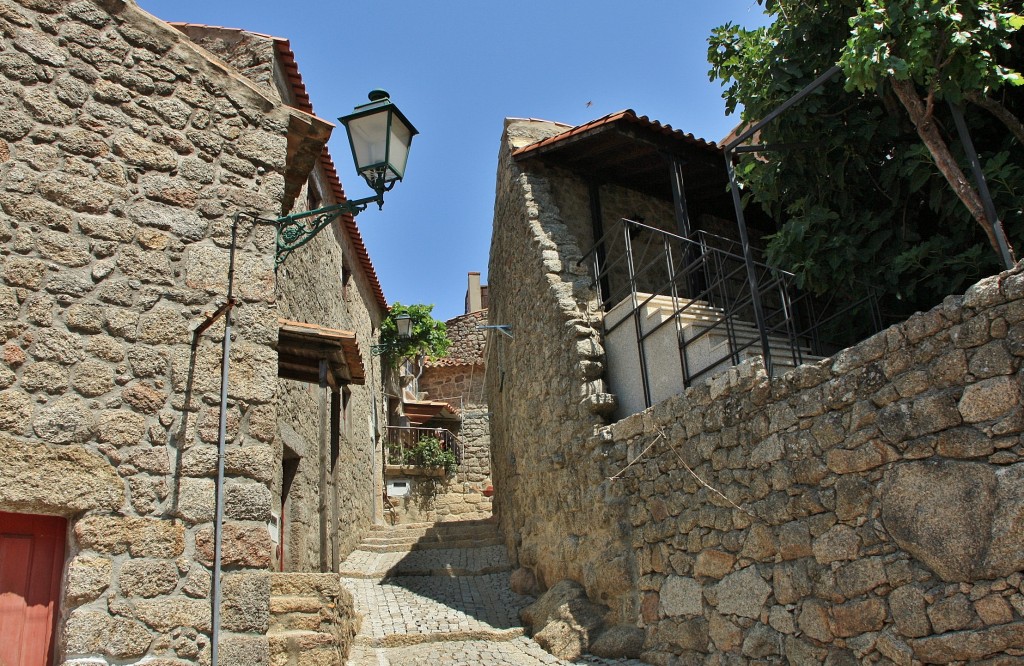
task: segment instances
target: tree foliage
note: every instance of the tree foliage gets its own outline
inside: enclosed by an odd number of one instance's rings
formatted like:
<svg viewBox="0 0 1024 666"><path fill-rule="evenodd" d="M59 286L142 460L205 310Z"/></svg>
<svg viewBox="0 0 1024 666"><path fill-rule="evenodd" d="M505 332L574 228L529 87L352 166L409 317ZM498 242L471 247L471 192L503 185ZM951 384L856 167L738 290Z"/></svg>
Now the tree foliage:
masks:
<svg viewBox="0 0 1024 666"><path fill-rule="evenodd" d="M1000 267L980 220L938 165L934 147L922 135L922 126L944 145L960 173L970 173L945 101L968 104L965 113L1001 218L1011 239L1021 239L1024 198L1024 140L1012 130L1024 110L1021 82L1020 3L984 2L965 3L925 0L763 0L772 24L751 30L730 23L715 29L709 40L710 76L722 81L727 113L742 106L744 122L762 118L831 66L839 62L844 72L762 129L759 142L797 144L790 150L743 157L737 169L749 199L759 203L780 226L767 245L771 262L796 273L800 285L822 294L859 292L858 280L882 287L888 296L882 303L886 313L897 317L930 305ZM899 92L912 94L922 104L915 118ZM974 188L969 175L961 185Z"/></svg>
<svg viewBox="0 0 1024 666"><path fill-rule="evenodd" d="M434 359L441 358L447 355L451 342L448 337L445 323L434 319L431 315L434 306L421 304L406 305L396 302L391 307L388 315L381 323L380 344L385 345L386 355L392 367L397 367L403 359L425 356ZM404 314L410 315L412 324L410 338L399 338L395 317Z"/></svg>

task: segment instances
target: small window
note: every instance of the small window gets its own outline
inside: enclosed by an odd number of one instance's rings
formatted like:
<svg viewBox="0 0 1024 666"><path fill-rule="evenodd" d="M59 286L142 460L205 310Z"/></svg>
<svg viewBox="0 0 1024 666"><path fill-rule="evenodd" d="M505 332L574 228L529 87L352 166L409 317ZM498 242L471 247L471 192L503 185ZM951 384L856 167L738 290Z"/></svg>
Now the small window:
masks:
<svg viewBox="0 0 1024 666"><path fill-rule="evenodd" d="M314 210L321 207L321 199L315 183L312 177L307 181L307 210Z"/></svg>
<svg viewBox="0 0 1024 666"><path fill-rule="evenodd" d="M350 287L353 275L347 264L343 265L341 277L342 281L343 300L347 302L350 300Z"/></svg>

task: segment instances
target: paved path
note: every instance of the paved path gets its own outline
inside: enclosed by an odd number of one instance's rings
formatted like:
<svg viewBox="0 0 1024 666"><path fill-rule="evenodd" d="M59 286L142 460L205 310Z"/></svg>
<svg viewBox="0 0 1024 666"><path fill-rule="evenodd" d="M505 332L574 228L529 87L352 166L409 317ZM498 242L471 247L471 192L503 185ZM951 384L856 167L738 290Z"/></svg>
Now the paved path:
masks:
<svg viewBox="0 0 1024 666"><path fill-rule="evenodd" d="M516 594L509 589L509 563L503 546L439 548L420 544L424 548L402 552L382 552L365 549L355 550L342 567L343 582L353 595L357 612L362 616L362 623L348 662L349 666L464 666L493 665L534 666L544 664L613 664L642 666L643 662L635 660L607 660L591 657L569 662L555 658L526 636L518 620L519 609L533 602L533 598ZM484 526L482 530L493 530L493 526Z"/></svg>

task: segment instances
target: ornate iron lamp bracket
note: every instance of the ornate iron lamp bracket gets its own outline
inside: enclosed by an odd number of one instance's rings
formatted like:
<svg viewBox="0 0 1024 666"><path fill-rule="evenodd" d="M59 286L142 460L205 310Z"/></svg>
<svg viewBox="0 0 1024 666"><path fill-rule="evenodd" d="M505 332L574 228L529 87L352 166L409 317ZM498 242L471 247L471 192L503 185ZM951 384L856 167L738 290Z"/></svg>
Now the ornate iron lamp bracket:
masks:
<svg viewBox="0 0 1024 666"><path fill-rule="evenodd" d="M282 264L292 251L306 244L318 233L339 217L346 214L357 215L368 207L369 203L376 203L380 209L383 205L383 191L374 196L356 200L346 201L314 210L281 217L276 221L277 231L275 269Z"/></svg>

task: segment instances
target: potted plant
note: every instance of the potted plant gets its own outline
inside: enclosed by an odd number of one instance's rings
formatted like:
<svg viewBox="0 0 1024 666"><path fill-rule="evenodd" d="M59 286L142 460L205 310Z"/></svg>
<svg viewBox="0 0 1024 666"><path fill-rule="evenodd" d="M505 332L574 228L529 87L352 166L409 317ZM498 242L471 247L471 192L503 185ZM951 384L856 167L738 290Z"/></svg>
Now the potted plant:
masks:
<svg viewBox="0 0 1024 666"><path fill-rule="evenodd" d="M458 464L454 452L444 447L439 439L434 436L422 436L415 445L405 453L405 463L425 468L442 469L446 475L454 474Z"/></svg>

